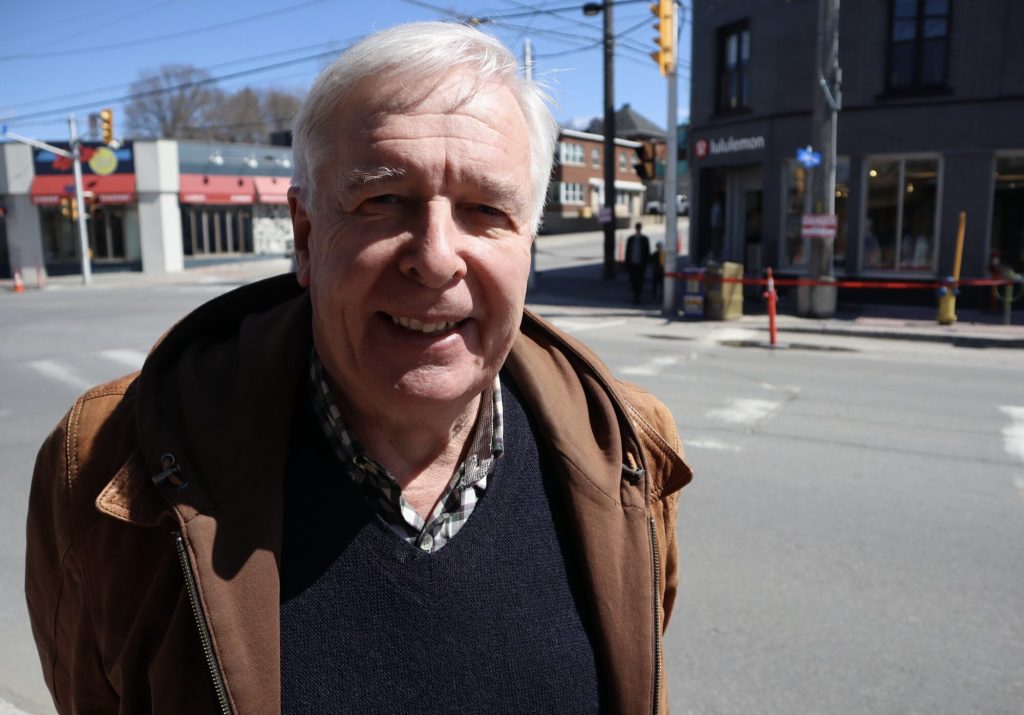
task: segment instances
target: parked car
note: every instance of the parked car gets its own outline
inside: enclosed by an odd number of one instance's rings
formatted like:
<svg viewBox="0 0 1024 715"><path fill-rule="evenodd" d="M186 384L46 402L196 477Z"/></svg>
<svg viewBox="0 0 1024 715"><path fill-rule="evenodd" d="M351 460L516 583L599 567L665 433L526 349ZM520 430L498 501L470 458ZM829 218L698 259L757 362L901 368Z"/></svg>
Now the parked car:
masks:
<svg viewBox="0 0 1024 715"><path fill-rule="evenodd" d="M645 203L644 213L658 215L663 214L665 208L663 202L659 200L652 200ZM677 195L677 215L682 216L688 216L689 212L689 201L687 195Z"/></svg>

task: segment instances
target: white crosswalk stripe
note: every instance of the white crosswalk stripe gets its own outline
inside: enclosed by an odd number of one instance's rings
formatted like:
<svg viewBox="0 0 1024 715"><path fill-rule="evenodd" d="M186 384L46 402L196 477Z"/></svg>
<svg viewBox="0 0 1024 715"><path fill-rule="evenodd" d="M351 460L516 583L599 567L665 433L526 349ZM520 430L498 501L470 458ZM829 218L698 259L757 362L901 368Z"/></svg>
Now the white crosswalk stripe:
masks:
<svg viewBox="0 0 1024 715"><path fill-rule="evenodd" d="M733 398L727 407L712 410L707 413L708 417L717 421L739 425L752 425L767 418L782 408L782 402L768 400L745 398Z"/></svg>

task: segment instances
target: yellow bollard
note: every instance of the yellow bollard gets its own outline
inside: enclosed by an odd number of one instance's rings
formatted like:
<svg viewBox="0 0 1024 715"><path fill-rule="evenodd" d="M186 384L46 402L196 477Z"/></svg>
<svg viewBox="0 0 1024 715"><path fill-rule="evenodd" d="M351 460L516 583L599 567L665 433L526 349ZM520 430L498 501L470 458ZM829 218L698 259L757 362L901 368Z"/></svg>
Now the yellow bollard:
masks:
<svg viewBox="0 0 1024 715"><path fill-rule="evenodd" d="M959 223L951 284L947 287L940 289L940 293L937 320L940 325L951 325L956 322L957 317L955 312L956 296L956 285L959 280L961 267L966 221L966 213L961 211L959 215Z"/></svg>

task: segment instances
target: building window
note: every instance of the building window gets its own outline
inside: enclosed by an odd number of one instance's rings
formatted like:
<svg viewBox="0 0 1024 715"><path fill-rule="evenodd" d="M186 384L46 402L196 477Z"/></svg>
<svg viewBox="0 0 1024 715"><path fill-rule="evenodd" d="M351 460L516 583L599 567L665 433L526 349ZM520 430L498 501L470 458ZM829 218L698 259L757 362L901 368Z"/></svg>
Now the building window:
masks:
<svg viewBox="0 0 1024 715"><path fill-rule="evenodd" d="M807 211L806 196L807 183L813 180L810 172L791 158L788 162L785 235L783 265L792 269L808 267L810 246L809 240L801 237L802 215ZM837 217L837 231L833 246L833 268L837 271L845 271L848 239L848 209L850 190L850 157L839 156L836 161L835 210Z"/></svg>
<svg viewBox="0 0 1024 715"><path fill-rule="evenodd" d="M594 168L600 167L601 163L600 154L600 150L596 147L591 149L591 163Z"/></svg>
<svg viewBox="0 0 1024 715"><path fill-rule="evenodd" d="M937 225L939 169L939 159L881 159L868 161L867 213L864 229L862 263L864 270L921 271L934 272L935 257L937 244Z"/></svg>
<svg viewBox="0 0 1024 715"><path fill-rule="evenodd" d="M1019 273L1024 273L1024 155L997 157L996 167L992 229L992 253L1001 268L1010 268Z"/></svg>
<svg viewBox="0 0 1024 715"><path fill-rule="evenodd" d="M892 0L891 11L888 86L891 91L902 92L945 88L947 79L947 59L949 42L950 0Z"/></svg>
<svg viewBox="0 0 1024 715"><path fill-rule="evenodd" d="M627 159L626 154L620 152L618 156L619 172L625 172L627 167Z"/></svg>
<svg viewBox="0 0 1024 715"><path fill-rule="evenodd" d="M569 165L584 165L584 149L582 145L574 143L564 142L560 142L560 160L562 164Z"/></svg>
<svg viewBox="0 0 1024 715"><path fill-rule="evenodd" d="M583 188L580 183L570 182L561 182L559 185L559 203L563 204L583 204Z"/></svg>
<svg viewBox="0 0 1024 715"><path fill-rule="evenodd" d="M719 30L718 49L718 111L725 112L749 108L750 37L749 22L744 22L728 26Z"/></svg>

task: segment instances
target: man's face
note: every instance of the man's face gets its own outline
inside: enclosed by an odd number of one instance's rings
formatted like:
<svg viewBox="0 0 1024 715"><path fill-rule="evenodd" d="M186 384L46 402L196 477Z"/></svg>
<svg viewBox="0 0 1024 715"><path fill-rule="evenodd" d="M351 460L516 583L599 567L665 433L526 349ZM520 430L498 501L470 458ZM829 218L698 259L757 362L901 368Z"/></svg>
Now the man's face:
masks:
<svg viewBox="0 0 1024 715"><path fill-rule="evenodd" d="M515 337L523 308L530 261L530 155L526 122L511 92L501 85L483 85L469 100L455 103L468 78L456 71L414 106L395 109L404 89L400 80L364 81L333 115L332 145L317 174L317 211L311 220L293 195L290 199L295 232L298 281L311 290L316 348L331 378L354 408L383 411L460 405L480 393L501 367Z"/></svg>

